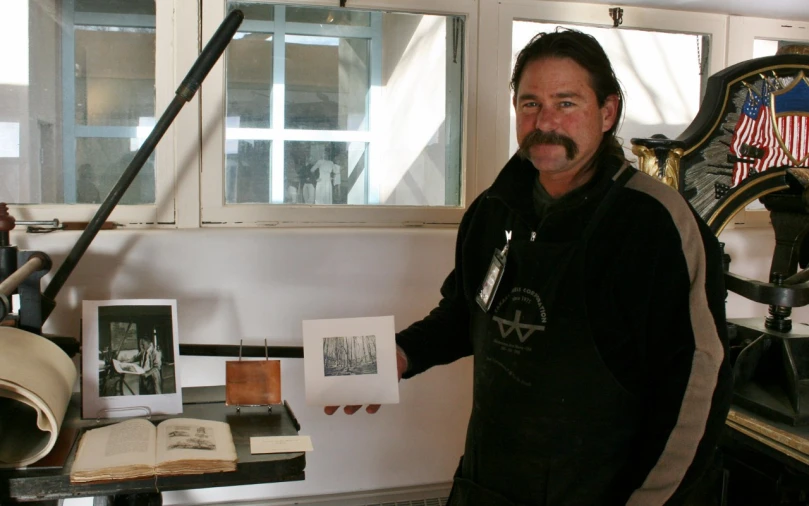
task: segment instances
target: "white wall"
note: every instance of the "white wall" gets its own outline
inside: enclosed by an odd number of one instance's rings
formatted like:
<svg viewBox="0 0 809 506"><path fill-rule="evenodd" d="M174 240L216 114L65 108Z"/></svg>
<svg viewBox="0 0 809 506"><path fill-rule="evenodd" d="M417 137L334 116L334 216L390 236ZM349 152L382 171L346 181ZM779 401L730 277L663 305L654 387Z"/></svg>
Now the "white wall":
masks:
<svg viewBox="0 0 809 506"><path fill-rule="evenodd" d="M447 88L447 19L442 16L419 16L408 14L389 14L384 17L383 28L384 37L383 90L384 104L381 118L385 122L380 137L385 164L381 175L380 202L392 205L445 205L446 177L447 122L455 120L446 116L448 95L444 92Z"/></svg>
<svg viewBox="0 0 809 506"><path fill-rule="evenodd" d="M725 243L725 252L731 256L730 271L744 277L764 282L769 282L769 271L775 246L774 233L771 227L766 228L746 228L726 229L719 237L720 241ZM728 318L765 317L768 313L768 306L750 301L732 293L728 296L727 314ZM809 323L809 306L793 309L792 320L798 322ZM765 211L757 211L765 214Z"/></svg>
<svg viewBox="0 0 809 506"><path fill-rule="evenodd" d="M177 298L180 340L184 343L236 343L243 338L247 344L294 345L300 345L302 319L394 314L398 331L425 314L438 302L440 285L452 266L455 230L222 229L167 231L101 231L57 297L57 307L45 326L48 333L78 336L81 300L124 298ZM350 418L342 413L327 418L320 407L305 404L302 360L290 359L282 361L283 398L289 402L302 426L301 434L312 435L315 451L307 455L306 481L290 483L164 494L165 504L301 496L449 482L461 453L471 402L471 363L469 358L401 383L401 404L386 406L374 416L361 412ZM178 373L183 386L224 384L224 358L182 357ZM46 251L59 266L79 234L62 232L40 236L12 233L12 242L21 248Z"/></svg>

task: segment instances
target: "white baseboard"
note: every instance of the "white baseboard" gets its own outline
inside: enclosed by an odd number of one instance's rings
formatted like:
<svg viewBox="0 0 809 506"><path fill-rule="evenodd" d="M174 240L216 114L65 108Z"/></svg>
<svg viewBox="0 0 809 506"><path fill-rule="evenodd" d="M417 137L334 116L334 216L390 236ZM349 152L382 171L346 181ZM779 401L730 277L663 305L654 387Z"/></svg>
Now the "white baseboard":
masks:
<svg viewBox="0 0 809 506"><path fill-rule="evenodd" d="M217 505L238 506L290 506L294 505L313 506L394 506L443 506L451 488L451 482L438 484L400 488L348 493L288 498L280 499L225 502L216 503ZM190 505L176 504L173 506L192 506Z"/></svg>

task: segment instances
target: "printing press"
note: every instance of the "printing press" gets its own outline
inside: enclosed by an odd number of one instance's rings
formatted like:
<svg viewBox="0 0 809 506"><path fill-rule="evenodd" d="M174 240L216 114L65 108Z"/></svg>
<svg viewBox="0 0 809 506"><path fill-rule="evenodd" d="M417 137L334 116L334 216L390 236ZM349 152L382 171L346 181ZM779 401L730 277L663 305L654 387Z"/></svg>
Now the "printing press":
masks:
<svg viewBox="0 0 809 506"><path fill-rule="evenodd" d="M730 356L734 379L733 403L718 457L719 476L715 479L721 495L720 504L804 504L809 494L809 325L791 320L792 309L809 305L809 157L809 54L791 53L744 61L709 77L703 102L695 119L676 140L660 136L632 141L639 168L681 192L717 236L746 208L757 201L765 206L776 239L767 280L748 279L733 272L733 258L724 253L726 290L767 307L767 316L728 320Z"/></svg>

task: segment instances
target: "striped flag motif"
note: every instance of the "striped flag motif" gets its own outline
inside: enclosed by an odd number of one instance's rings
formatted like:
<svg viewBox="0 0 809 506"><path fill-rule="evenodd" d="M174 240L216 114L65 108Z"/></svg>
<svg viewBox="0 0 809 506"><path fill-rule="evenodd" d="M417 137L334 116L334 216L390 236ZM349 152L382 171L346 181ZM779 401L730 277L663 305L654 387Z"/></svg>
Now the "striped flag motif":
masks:
<svg viewBox="0 0 809 506"><path fill-rule="evenodd" d="M750 87L732 136L729 160L733 162L732 179L731 187L738 186L746 177L774 167L806 165L809 139L809 83L802 73L783 89L774 91L769 79L764 80L760 94Z"/></svg>
<svg viewBox="0 0 809 506"><path fill-rule="evenodd" d="M801 73L784 89L773 92L771 98L771 108L775 119L774 130L780 146L789 159L789 166L806 166L809 159L809 80Z"/></svg>

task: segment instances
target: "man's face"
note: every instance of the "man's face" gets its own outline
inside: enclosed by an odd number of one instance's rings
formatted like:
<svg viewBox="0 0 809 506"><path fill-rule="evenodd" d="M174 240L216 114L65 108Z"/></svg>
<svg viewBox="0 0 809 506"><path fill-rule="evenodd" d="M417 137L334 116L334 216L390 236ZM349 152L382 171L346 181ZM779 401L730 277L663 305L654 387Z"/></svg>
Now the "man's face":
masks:
<svg viewBox="0 0 809 506"><path fill-rule="evenodd" d="M540 172L548 175L568 173L571 177L588 167L603 138L603 134L611 128L617 119L618 99L616 95L608 96L603 106L599 106L588 72L576 62L568 58L548 58L528 62L525 67L514 97L517 139L525 155Z"/></svg>
<svg viewBox="0 0 809 506"><path fill-rule="evenodd" d="M147 345L146 341L141 340L140 342L139 340L139 347L141 351L145 351L147 347Z"/></svg>

